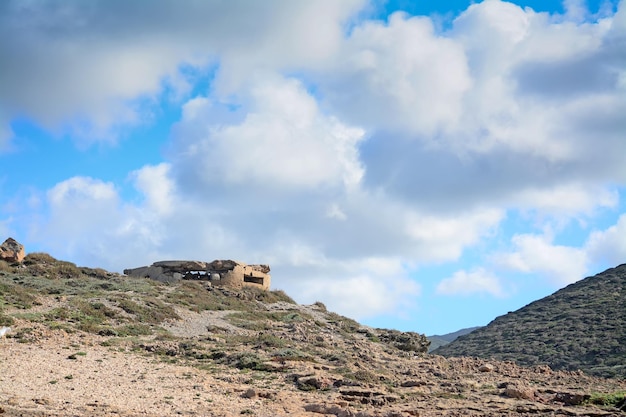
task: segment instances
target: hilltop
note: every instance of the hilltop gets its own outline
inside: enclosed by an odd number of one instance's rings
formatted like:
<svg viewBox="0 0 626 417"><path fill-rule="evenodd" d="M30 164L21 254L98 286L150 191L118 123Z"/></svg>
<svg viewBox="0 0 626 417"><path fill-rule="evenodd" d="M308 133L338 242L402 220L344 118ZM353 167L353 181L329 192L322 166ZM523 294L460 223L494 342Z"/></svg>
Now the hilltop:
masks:
<svg viewBox="0 0 626 417"><path fill-rule="evenodd" d="M497 318L486 326L460 337L453 342L437 349L433 352L448 357L469 356L510 361L527 366L546 364L554 369L573 370L579 369L593 375L626 379L626 263L570 285L549 296L534 302L516 311Z"/></svg>
<svg viewBox="0 0 626 417"><path fill-rule="evenodd" d="M212 285L210 281L192 280L165 282L120 275L100 269L85 268L42 254L29 254L19 263L0 262L0 325L12 328L0 342L0 413L9 416L159 416L170 415L237 416L288 416L387 417L482 415L491 416L516 416L521 415L620 416L626 382L589 376L580 372L554 371L545 366L526 368L511 363L469 358L448 358L427 354L428 342L422 334L366 327L351 319L328 311L322 302L300 306L281 290L268 291L249 287L234 289Z"/></svg>

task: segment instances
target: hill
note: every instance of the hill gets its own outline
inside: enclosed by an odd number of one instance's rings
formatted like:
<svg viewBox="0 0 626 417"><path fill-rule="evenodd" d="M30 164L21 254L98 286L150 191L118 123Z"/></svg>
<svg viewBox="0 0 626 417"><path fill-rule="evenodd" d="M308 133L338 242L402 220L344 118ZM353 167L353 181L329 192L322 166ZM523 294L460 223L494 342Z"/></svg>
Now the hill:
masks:
<svg viewBox="0 0 626 417"><path fill-rule="evenodd" d="M626 382L593 377L577 372L553 371L546 367L523 368L510 363L467 358L446 358L424 353L429 345L423 334L365 327L350 319L327 310L321 302L300 306L282 291L266 291L255 288L230 289L211 285L209 281L185 280L169 283L124 276L99 269L84 268L41 254L28 254L22 263L9 264L0 261L0 326L12 327L0 341L0 415L29 417L90 415L131 417L142 416L193 415L231 417L244 415L264 417L284 416L391 417L481 415L489 416L552 415L618 416L623 405Z"/></svg>
<svg viewBox="0 0 626 417"><path fill-rule="evenodd" d="M460 356L469 356L510 361L527 366L546 364L555 369L573 370L580 369L590 374L607 377L626 378L626 265L621 265L570 285L545 298L534 302L516 311L497 318L486 326L456 340L448 345L437 349L433 352L447 357Z"/></svg>
<svg viewBox="0 0 626 417"><path fill-rule="evenodd" d="M480 326L475 327L466 328L450 333L442 335L435 335L427 336L427 339L430 341L429 352L431 352L440 347L448 344L455 340L459 337L467 334L479 328Z"/></svg>

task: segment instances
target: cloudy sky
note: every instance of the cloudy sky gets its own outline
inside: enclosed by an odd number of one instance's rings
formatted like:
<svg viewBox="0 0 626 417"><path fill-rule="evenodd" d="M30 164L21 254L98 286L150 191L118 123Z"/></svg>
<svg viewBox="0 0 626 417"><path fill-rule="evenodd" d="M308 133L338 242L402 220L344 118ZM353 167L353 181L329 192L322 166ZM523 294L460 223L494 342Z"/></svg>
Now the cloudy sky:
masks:
<svg viewBox="0 0 626 417"><path fill-rule="evenodd" d="M328 308L371 325L436 334L485 323L582 278L626 261L626 1L401 1L362 0L268 1L111 1L9 0L0 3L0 240L12 235L30 252L43 251L78 264L118 271L166 259L232 259L272 265L273 288L284 290L301 303L324 302Z"/></svg>

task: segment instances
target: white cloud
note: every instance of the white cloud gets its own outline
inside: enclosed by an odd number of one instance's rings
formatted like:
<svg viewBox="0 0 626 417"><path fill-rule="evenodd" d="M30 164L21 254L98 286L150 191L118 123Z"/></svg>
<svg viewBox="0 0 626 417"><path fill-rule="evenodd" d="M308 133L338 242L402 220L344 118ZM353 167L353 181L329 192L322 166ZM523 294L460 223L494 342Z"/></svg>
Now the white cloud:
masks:
<svg viewBox="0 0 626 417"><path fill-rule="evenodd" d="M390 16L388 23L368 22L356 27L344 44L335 62L322 76L325 97L342 117L353 123L371 128L405 132L420 135L432 135L445 128L448 124L456 122L460 114L462 96L471 86L467 63L461 47L453 41L435 34L432 22L427 18L409 17L401 13Z"/></svg>
<svg viewBox="0 0 626 417"><path fill-rule="evenodd" d="M62 207L66 204L70 204L80 209L86 209L93 205L101 203L106 204L110 203L117 204L117 195L113 183L106 183L99 180L87 177L73 177L54 186L47 194L53 210Z"/></svg>
<svg viewBox="0 0 626 417"><path fill-rule="evenodd" d="M578 22L582 22L588 14L588 11L584 0L564 0L563 2L566 14L566 15L570 20Z"/></svg>
<svg viewBox="0 0 626 417"><path fill-rule="evenodd" d="M490 233L500 222L505 215L502 211L494 209L483 209L464 213L460 215L449 216L439 215L427 215L420 213L410 213L406 226L407 232L410 237L423 245L420 255L424 259L443 261L458 259L465 248L471 246Z"/></svg>
<svg viewBox="0 0 626 417"><path fill-rule="evenodd" d="M585 184L570 184L565 183L550 187L546 187L522 190L515 196L515 202L517 206L532 209L545 214L551 214L558 218L564 218L575 217L579 215L583 215L592 216L595 209L602 208L615 208L619 201L619 193L614 189L609 189L595 185L589 186Z"/></svg>
<svg viewBox="0 0 626 417"><path fill-rule="evenodd" d="M363 0L335 1L323 0L314 2L257 2L237 1L192 3L184 7L173 1L156 1L147 9L137 2L109 3L4 1L0 6L0 55L4 56L0 86L3 92L0 102L9 116L26 115L47 128L62 133L68 132L82 144L100 140L115 141L120 130L126 125L140 123L151 116L144 102L159 96L166 89L188 88L183 66L203 68L218 61L221 67L215 85L224 94L230 94L256 70L308 66L329 58L343 35L343 24L365 4Z"/></svg>
<svg viewBox="0 0 626 417"><path fill-rule="evenodd" d="M148 10L134 2L57 4L10 2L0 3L0 55L11 57L1 74L0 148L8 144L10 118L20 113L60 133L79 133L78 141L115 140L121 128L151 118L152 105L167 95L183 111L161 164L140 167L128 175L140 198L124 201L115 184L88 177L73 177L48 190L46 218L35 208L33 235L56 249L54 255L117 270L169 258L238 258L246 262L268 262L273 266L274 283L302 301L324 300L332 309L356 317L367 317L413 306L421 290L410 274L419 265L460 259L468 247L484 248L509 237L496 234L508 210L551 216L566 224L574 218L593 221L599 208L615 208L619 197L614 188L625 184L626 78L621 46L626 29L624 1L615 17L591 22L579 21L573 6L567 16L551 16L496 0L474 4L453 23L453 29L438 33L428 18L394 14L388 22L356 21L347 31L344 25L364 3L328 0L307 2L206 2L187 7L171 2L157 2ZM582 278L590 259L621 256L622 219L615 227L593 233L584 249L555 244L553 235L524 234L513 237L511 253L496 253L493 263L512 270L541 275L561 285ZM440 283L439 293L506 295L496 275L480 269L463 269ZM209 77L209 87L201 92L193 77ZM189 100L190 90L200 95Z"/></svg>
<svg viewBox="0 0 626 417"><path fill-rule="evenodd" d="M289 293L299 294L302 302L311 303L318 301L323 301L329 309L359 320L374 317L381 314L390 314L401 315L402 311L415 304L421 292L421 286L410 278L398 259L365 258L354 261L339 261L331 262L321 269L308 274L304 271L304 279L287 282Z"/></svg>
<svg viewBox="0 0 626 417"><path fill-rule="evenodd" d="M146 166L132 173L130 178L134 179L135 187L146 197L146 206L151 210L160 214L165 215L171 212L176 201L175 196L175 182L169 177L170 165L165 163L154 166Z"/></svg>
<svg viewBox="0 0 626 417"><path fill-rule="evenodd" d="M224 184L254 186L263 188L286 187L313 187L342 185L352 187L358 184L362 176L363 169L358 159L357 143L363 138L364 132L358 128L346 126L333 117L326 116L321 113L314 98L307 93L299 81L292 79L283 79L269 76L255 83L250 93L250 108L240 124L226 125L200 116L210 111L202 106L212 106L211 102L201 99L193 99L184 109L184 118L179 127L182 136L178 147L177 164L182 167L190 167L193 176L201 179L208 185L220 183ZM197 132L198 136L192 137L193 132Z"/></svg>
<svg viewBox="0 0 626 417"><path fill-rule="evenodd" d="M460 270L454 273L451 277L443 279L436 287L436 293L444 295L460 295L467 296L479 293L485 293L497 297L502 297L506 295L498 278L491 273L482 268L478 268L471 271Z"/></svg>
<svg viewBox="0 0 626 417"><path fill-rule="evenodd" d="M546 235L523 234L513 236L512 240L515 250L510 253L501 253L493 256L494 263L505 268L529 274L537 274L557 285L569 284L578 281L586 276L589 261L586 251L581 248L552 244L552 236Z"/></svg>
<svg viewBox="0 0 626 417"><path fill-rule="evenodd" d="M611 226L605 230L592 232L586 242L585 248L591 259L597 262L605 262L614 266L621 264L626 263L626 214L622 214L615 225Z"/></svg>
<svg viewBox="0 0 626 417"><path fill-rule="evenodd" d="M38 236L70 256L82 255L85 251L102 249L100 246L104 237L114 229L122 219L119 208L120 200L114 185L110 183L87 177L73 177L56 185L47 192L47 200L49 207L49 213L44 225L39 226ZM37 225L30 225L36 229Z"/></svg>

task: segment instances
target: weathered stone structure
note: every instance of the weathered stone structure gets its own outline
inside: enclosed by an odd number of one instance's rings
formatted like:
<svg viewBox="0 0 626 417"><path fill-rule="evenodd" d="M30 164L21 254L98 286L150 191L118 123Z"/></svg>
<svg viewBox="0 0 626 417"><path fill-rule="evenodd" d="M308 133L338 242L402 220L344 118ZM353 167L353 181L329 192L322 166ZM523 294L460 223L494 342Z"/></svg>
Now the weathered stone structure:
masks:
<svg viewBox="0 0 626 417"><path fill-rule="evenodd" d="M13 238L9 237L0 246L0 259L11 263L22 262L25 256L24 246L19 243Z"/></svg>
<svg viewBox="0 0 626 417"><path fill-rule="evenodd" d="M146 277L163 282L174 282L182 279L210 281L212 284L237 288L248 286L269 290L271 278L269 274L270 269L269 265L248 265L241 262L230 260L216 260L212 262L176 260L172 261L162 261L156 262L151 265L132 269L125 269L124 274L136 277Z"/></svg>

